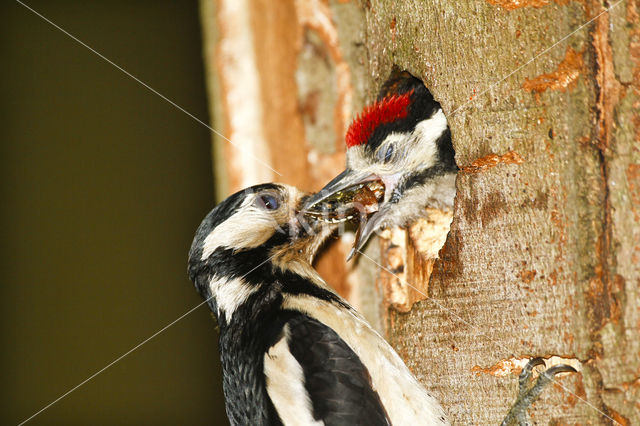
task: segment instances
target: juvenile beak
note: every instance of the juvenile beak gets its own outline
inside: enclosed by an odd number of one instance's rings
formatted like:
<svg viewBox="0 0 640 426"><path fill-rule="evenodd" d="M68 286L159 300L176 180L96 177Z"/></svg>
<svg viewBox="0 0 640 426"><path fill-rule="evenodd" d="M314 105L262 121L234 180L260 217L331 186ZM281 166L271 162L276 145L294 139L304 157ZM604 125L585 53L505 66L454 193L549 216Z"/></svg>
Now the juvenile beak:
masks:
<svg viewBox="0 0 640 426"><path fill-rule="evenodd" d="M356 235L356 240L347 260L349 260L362 248L373 232L377 230L384 215L380 214L380 209L387 203L390 196L397 184L399 175L393 175L382 177L366 172L358 172L350 169L346 169L332 180L321 190L306 201L303 207L303 213L319 217L326 216L335 219L345 220L351 218L358 219L359 225Z"/></svg>
<svg viewBox="0 0 640 426"><path fill-rule="evenodd" d="M345 191L352 187L379 179L376 175L354 171L350 169L346 169L334 178L328 183L320 191L308 198L303 207L303 211L320 213L331 205L321 205L326 202L333 203L339 203L339 198L334 201L329 199L336 196L341 191Z"/></svg>
<svg viewBox="0 0 640 426"><path fill-rule="evenodd" d="M360 251L368 240L372 233L376 231L383 216L378 213L376 213L371 216L360 221L358 229L356 233L356 237L353 248L351 250L346 260L349 261L356 253Z"/></svg>

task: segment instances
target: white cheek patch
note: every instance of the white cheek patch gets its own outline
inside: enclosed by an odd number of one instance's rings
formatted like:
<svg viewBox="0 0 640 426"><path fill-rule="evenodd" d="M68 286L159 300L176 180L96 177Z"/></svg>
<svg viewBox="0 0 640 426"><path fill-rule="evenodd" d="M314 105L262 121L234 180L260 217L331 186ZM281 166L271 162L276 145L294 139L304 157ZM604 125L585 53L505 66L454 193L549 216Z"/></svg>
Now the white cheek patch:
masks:
<svg viewBox="0 0 640 426"><path fill-rule="evenodd" d="M212 232L205 238L203 246L202 260L206 259L219 247L225 247L239 249L252 248L257 247L265 242L276 232L280 229L276 220L270 215L255 207L249 206L241 208L238 212L222 223L214 228Z"/></svg>
<svg viewBox="0 0 640 426"><path fill-rule="evenodd" d="M306 425L321 426L324 422L314 420L309 396L304 384L304 375L302 367L291 353L288 346L288 324L283 336L264 356L264 371L266 379L267 392L284 424Z"/></svg>
<svg viewBox="0 0 640 426"><path fill-rule="evenodd" d="M414 137L419 143L415 144L415 149L420 152L411 157L418 158L425 162L424 166L431 167L437 160L437 156L438 150L436 142L447 129L447 120L441 108L430 118L422 121L416 127L414 133Z"/></svg>
<svg viewBox="0 0 640 426"><path fill-rule="evenodd" d="M389 135L383 143L383 147L393 142L397 146L404 146L408 148L401 159L392 162L387 165L383 165L378 163L374 165L375 169L384 174L403 173L409 170L432 167L438 160L438 148L436 142L447 129L447 121L443 111L440 109L429 118L418 123L410 136L410 140L406 140L407 136L401 133L393 133ZM393 167L393 169L384 170L387 168Z"/></svg>
<svg viewBox="0 0 640 426"><path fill-rule="evenodd" d="M258 289L258 285L250 285L238 278L229 280L225 279L219 279L213 278L209 284L212 294L216 301L219 313L224 312L227 322L229 322L237 308L246 302L253 293Z"/></svg>

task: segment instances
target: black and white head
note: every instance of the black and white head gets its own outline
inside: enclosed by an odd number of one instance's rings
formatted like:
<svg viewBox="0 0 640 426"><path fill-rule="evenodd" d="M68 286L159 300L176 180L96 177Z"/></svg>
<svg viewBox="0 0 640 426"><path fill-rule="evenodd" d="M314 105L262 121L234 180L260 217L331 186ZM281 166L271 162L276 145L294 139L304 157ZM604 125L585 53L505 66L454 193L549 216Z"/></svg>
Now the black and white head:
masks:
<svg viewBox="0 0 640 426"><path fill-rule="evenodd" d="M212 310L220 316L225 314L227 321L238 306L245 302L248 297L257 291L265 276L280 272L294 272L300 276L314 278L316 273L311 266L313 258L319 247L334 230L336 226L305 217L299 212L308 195L291 186L270 183L251 187L231 195L212 210L202 222L197 231L190 250L188 271L190 277L203 297L209 300Z"/></svg>
<svg viewBox="0 0 640 426"><path fill-rule="evenodd" d="M326 185L323 189L308 200L305 206L306 213L322 215L325 210L335 211L340 204L345 216L352 215L355 210L359 211L360 225L354 250L359 250L374 231L381 227L406 225L410 221L424 215L425 207L446 209L452 207L455 194L455 177L458 170L454 158L454 152L447 120L440 105L421 81L407 72L395 69L381 90L377 102L367 108L353 121L346 135L347 153L347 165L345 170Z"/></svg>

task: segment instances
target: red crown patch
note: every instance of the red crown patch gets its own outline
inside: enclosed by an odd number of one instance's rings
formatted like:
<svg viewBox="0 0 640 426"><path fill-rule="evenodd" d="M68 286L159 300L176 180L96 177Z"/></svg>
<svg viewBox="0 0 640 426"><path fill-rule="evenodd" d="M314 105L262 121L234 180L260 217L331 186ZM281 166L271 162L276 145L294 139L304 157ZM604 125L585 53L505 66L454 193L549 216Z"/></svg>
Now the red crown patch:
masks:
<svg viewBox="0 0 640 426"><path fill-rule="evenodd" d="M411 101L410 98L413 92L413 90L401 95L396 95L388 96L365 108L361 114L355 118L349 127L346 136L346 144L348 148L366 143L379 125L395 121L406 117L408 113L408 107Z"/></svg>

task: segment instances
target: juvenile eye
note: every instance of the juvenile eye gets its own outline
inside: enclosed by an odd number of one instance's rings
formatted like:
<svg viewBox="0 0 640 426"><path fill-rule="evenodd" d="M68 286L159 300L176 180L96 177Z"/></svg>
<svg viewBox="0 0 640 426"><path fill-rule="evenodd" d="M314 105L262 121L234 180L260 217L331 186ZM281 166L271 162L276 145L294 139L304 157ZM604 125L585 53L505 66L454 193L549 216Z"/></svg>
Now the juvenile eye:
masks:
<svg viewBox="0 0 640 426"><path fill-rule="evenodd" d="M280 204L277 198L270 194L263 194L258 197L256 201L258 206L266 210L275 210L279 208Z"/></svg>
<svg viewBox="0 0 640 426"><path fill-rule="evenodd" d="M384 158L384 162L387 163L390 161L393 155L394 147L393 145L389 145L389 146L386 151Z"/></svg>

